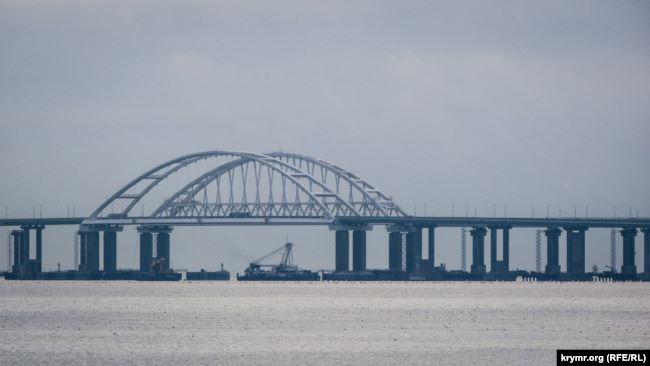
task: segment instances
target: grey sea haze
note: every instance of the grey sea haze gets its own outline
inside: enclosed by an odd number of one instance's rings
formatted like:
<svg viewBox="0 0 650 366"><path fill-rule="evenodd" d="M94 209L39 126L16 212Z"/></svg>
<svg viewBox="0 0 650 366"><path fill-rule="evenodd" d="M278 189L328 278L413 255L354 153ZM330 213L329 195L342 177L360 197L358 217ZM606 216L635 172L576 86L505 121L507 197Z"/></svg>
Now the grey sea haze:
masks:
<svg viewBox="0 0 650 366"><path fill-rule="evenodd" d="M639 283L339 283L332 282L292 283L191 282L167 283L124 282L0 282L0 365L67 364L287 364L359 365L430 364L460 365L473 364L555 365L555 348L647 348L650 343L650 285Z"/></svg>

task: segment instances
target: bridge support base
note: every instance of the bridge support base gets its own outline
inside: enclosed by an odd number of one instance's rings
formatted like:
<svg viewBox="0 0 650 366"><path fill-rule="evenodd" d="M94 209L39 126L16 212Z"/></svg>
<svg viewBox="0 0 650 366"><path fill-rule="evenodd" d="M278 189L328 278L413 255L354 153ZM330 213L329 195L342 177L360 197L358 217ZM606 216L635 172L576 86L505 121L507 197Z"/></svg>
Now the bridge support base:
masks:
<svg viewBox="0 0 650 366"><path fill-rule="evenodd" d="M502 241L503 239L502 255L502 259L501 272L505 272L505 273L509 272L509 235L510 227L504 227L503 230L503 236Z"/></svg>
<svg viewBox="0 0 650 366"><path fill-rule="evenodd" d="M153 237L151 232L146 231L144 232L140 232L139 252L140 254L140 264L139 268L141 272L150 272L151 268L153 253Z"/></svg>
<svg viewBox="0 0 650 366"><path fill-rule="evenodd" d="M556 274L560 273L561 269L559 262L559 238L561 234L561 230L555 227L551 227L544 231L545 235L547 238L547 264L545 270L546 274Z"/></svg>
<svg viewBox="0 0 650 366"><path fill-rule="evenodd" d="M15 230L11 232L13 239L13 260L12 273L18 273L22 262L22 254L21 247L23 235L23 230Z"/></svg>
<svg viewBox="0 0 650 366"><path fill-rule="evenodd" d="M635 263L635 238L637 234L637 228L626 228L621 231L621 235L623 239L623 264L621 268L621 273L626 274L637 274L637 269Z"/></svg>
<svg viewBox="0 0 650 366"><path fill-rule="evenodd" d="M406 264L406 271L411 273L420 272L422 260L422 226L418 226L414 227L408 227L401 229L406 231L406 250L405 254ZM401 243L400 246L401 249Z"/></svg>
<svg viewBox="0 0 650 366"><path fill-rule="evenodd" d="M435 270L435 226L429 226L428 229L428 258L429 264L433 270L434 268Z"/></svg>
<svg viewBox="0 0 650 366"><path fill-rule="evenodd" d="M151 272L153 271L168 272L170 268L170 237L169 235L172 230L172 227L163 225L157 226L139 226L137 229L140 234L140 272ZM151 266L154 264L153 247L153 235L156 234L156 259L160 266Z"/></svg>
<svg viewBox="0 0 650 366"><path fill-rule="evenodd" d="M422 228L416 228L415 231L410 231L406 233L406 272L420 272L420 262L422 262Z"/></svg>
<svg viewBox="0 0 650 366"><path fill-rule="evenodd" d="M79 238L79 257L78 270L81 271L85 270L86 250L87 247L86 242L86 238L87 238L86 234L80 231L78 232Z"/></svg>
<svg viewBox="0 0 650 366"><path fill-rule="evenodd" d="M21 230L22 234L20 249L20 262L21 266L26 264L27 262L30 258L30 233L28 228L24 228Z"/></svg>
<svg viewBox="0 0 650 366"><path fill-rule="evenodd" d="M402 233L398 231L389 232L389 270L394 271L402 271Z"/></svg>
<svg viewBox="0 0 650 366"><path fill-rule="evenodd" d="M492 273L496 273L497 269L497 248L498 244L497 241L498 227L490 227L490 270Z"/></svg>
<svg viewBox="0 0 650 366"><path fill-rule="evenodd" d="M567 273L572 274L585 274L585 232L588 228L565 228L567 236Z"/></svg>
<svg viewBox="0 0 650 366"><path fill-rule="evenodd" d="M345 272L349 271L349 230L336 230L335 235L335 272Z"/></svg>
<svg viewBox="0 0 650 366"><path fill-rule="evenodd" d="M642 231L644 234L644 272L650 274L650 228L643 228Z"/></svg>
<svg viewBox="0 0 650 366"><path fill-rule="evenodd" d="M353 266L353 271L366 271L366 231L360 230L354 230L353 233L353 253L352 258Z"/></svg>
<svg viewBox="0 0 650 366"><path fill-rule="evenodd" d="M99 271L99 231L89 231L83 228L78 232L80 239L80 256L79 271L88 272L95 272Z"/></svg>
<svg viewBox="0 0 650 366"><path fill-rule="evenodd" d="M94 231L92 232L86 232L81 234L86 236L85 242L86 246L85 253L84 266L83 270L87 272L99 272L99 232Z"/></svg>
<svg viewBox="0 0 650 366"><path fill-rule="evenodd" d="M416 226L415 229L415 265L414 272L420 272L421 270L422 261L423 243L422 237L423 231L423 226Z"/></svg>
<svg viewBox="0 0 650 366"><path fill-rule="evenodd" d="M115 272L117 269L117 236L115 231L107 230L103 232L103 272Z"/></svg>
<svg viewBox="0 0 650 366"><path fill-rule="evenodd" d="M157 254L156 256L159 261L160 259L161 267L161 272L168 272L170 269L170 236L169 232L159 232L157 235Z"/></svg>
<svg viewBox="0 0 650 366"><path fill-rule="evenodd" d="M406 235L406 272L416 272L417 253L416 244L417 246L416 237L416 232L412 231L408 231Z"/></svg>
<svg viewBox="0 0 650 366"><path fill-rule="evenodd" d="M42 231L44 227L42 226L37 226L39 227L35 227L36 231L36 254L37 268L38 272L42 272Z"/></svg>
<svg viewBox="0 0 650 366"><path fill-rule="evenodd" d="M490 273L505 273L509 272L509 234L510 226L493 226L489 227L490 231ZM503 232L502 239L502 261L497 261L498 247L498 242L497 235L500 228Z"/></svg>
<svg viewBox="0 0 650 366"><path fill-rule="evenodd" d="M472 256L473 263L471 266L471 273L476 274L486 274L486 267L484 261L484 238L487 232L486 228L482 227L475 227L470 232L473 242L473 258Z"/></svg>

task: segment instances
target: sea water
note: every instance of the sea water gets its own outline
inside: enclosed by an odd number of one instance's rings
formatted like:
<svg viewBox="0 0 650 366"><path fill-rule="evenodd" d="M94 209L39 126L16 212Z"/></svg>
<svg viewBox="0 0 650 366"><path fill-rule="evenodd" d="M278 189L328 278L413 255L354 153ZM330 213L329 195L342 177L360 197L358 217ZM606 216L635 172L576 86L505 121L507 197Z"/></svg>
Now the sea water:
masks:
<svg viewBox="0 0 650 366"><path fill-rule="evenodd" d="M650 344L650 283L409 282L317 282L309 283L247 282L41 282L0 280L0 365L136 364L289 365L431 365L504 364L555 365L555 350L559 348L648 348Z"/></svg>

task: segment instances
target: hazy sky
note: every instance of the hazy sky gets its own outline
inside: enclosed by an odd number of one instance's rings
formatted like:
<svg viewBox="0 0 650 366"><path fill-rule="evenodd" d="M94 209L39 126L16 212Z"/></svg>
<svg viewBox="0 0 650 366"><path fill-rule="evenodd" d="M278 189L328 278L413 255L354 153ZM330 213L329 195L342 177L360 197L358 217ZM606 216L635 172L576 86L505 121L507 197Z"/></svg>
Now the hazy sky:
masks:
<svg viewBox="0 0 650 366"><path fill-rule="evenodd" d="M465 214L465 207L491 217L493 203L501 214L506 203L509 215L531 216L531 203L541 215L549 204L553 213L584 214L588 204L590 216L612 216L614 204L619 215L650 215L650 3L646 1L580 1L316 2L14 1L0 0L0 207L12 217L30 216L42 203L44 216L65 215L67 205L75 204L77 214L88 214L124 183L156 164L185 153L213 149L265 152L279 149L320 157L352 170L395 197L406 211L422 213L424 202L430 215ZM203 228L176 230L172 235L172 265L178 268L214 268L222 260L231 271L242 271L248 261L281 244L286 234L296 241L296 260L311 268L333 268L333 234L322 228ZM46 230L46 267L72 265L72 227ZM512 266L533 268L534 230L513 231ZM439 260L457 268L459 260L458 228L439 231ZM369 267L387 267L387 233L381 226L369 233ZM590 230L587 265L608 263L608 231ZM121 266L136 266L136 236L130 229L118 238ZM7 229L0 229L1 241L5 241ZM643 250L638 242L637 263ZM2 249L0 269L6 263Z"/></svg>

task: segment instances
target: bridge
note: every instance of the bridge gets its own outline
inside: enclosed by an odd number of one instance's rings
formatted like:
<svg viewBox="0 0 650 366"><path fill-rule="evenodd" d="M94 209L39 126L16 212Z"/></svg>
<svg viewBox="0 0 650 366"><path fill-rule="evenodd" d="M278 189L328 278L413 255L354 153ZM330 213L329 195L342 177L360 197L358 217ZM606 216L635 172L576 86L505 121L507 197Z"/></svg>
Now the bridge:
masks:
<svg viewBox="0 0 650 366"><path fill-rule="evenodd" d="M299 154L276 152L264 154L218 150L189 154L170 160L148 170L112 194L87 217L67 218L22 218L0 219L0 226L17 226L21 229L12 231L13 245L13 272L42 270L42 230L51 225L79 225L80 251L80 271L92 272L99 271L100 233L103 233L103 271L117 271L117 233L127 226L135 226L140 234L140 271L149 272L153 259L161 260L163 270L169 270L171 233L175 226L233 225L325 225L335 232L335 272L366 272L366 231L375 226L386 226L388 233L389 271L411 273L434 272L435 268L435 229L439 227L469 227L472 240L472 257L471 274L481 276L487 273L484 251L486 233L490 231L490 274L510 274L509 255L509 231L513 228L543 228L546 237L547 261L544 272L550 275L560 274L559 249L561 233L566 233L567 273L578 276L585 274L585 231L591 228L619 228L623 241L623 274L635 275L637 271L635 260L635 239L640 229L644 234L644 273L650 274L650 218L567 218L425 217L408 215L390 196L354 173L328 161ZM32 229L36 232L36 251L34 260L30 259L29 240ZM422 259L423 232L426 228L429 258ZM179 189L169 189L175 178L190 175ZM497 260L497 233L502 230L502 260ZM352 237L352 265L350 269L350 232ZM154 235L157 252L153 253Z"/></svg>

